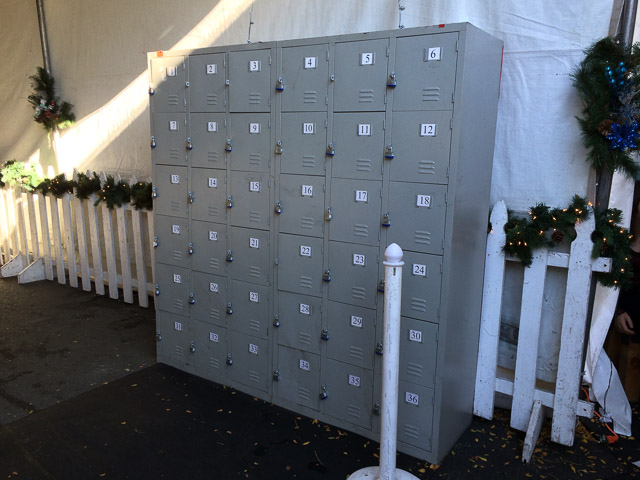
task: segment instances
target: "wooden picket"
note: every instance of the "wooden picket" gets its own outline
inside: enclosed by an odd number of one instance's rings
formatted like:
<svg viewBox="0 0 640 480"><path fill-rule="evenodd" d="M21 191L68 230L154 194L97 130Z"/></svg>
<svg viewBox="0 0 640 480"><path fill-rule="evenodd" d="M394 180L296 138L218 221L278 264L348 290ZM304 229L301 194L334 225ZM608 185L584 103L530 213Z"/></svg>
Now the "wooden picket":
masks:
<svg viewBox="0 0 640 480"><path fill-rule="evenodd" d="M510 423L513 428L527 432L522 457L525 462L530 461L547 410L553 410L551 437L553 441L569 446L573 444L577 416L593 416L593 404L578 399L582 373L582 356L587 315L589 285L593 271L610 271L609 259L591 259L592 244L590 238L595 226L593 215L576 225L577 238L572 242L570 254L558 253L543 249L536 253L531 266L524 269L524 277L515 370L511 370L498 366L498 355L502 293L506 261L518 261L504 254L505 237L504 226L507 220L507 211L504 202L500 201L494 206L491 217L492 229L488 237L479 348L474 405L474 414L489 419L493 417L495 394L500 393L512 398ZM568 269L557 377L555 384L551 386L536 379L539 340L543 320L542 307L546 273L549 266Z"/></svg>
<svg viewBox="0 0 640 480"><path fill-rule="evenodd" d="M59 283L78 288L80 279L83 290L90 291L93 285L97 294L105 295L105 284L109 289L109 297L119 299L120 289L123 300L128 303L134 303L134 289L138 291L138 304L143 307L149 307L148 296L153 294L153 281L148 282L147 268L151 268L152 281L153 225L151 211L130 209L126 205L115 209L115 215L103 204L95 205L96 196L92 194L88 200L81 200L71 193L64 194L60 199L22 191L6 186L0 193L0 276L17 276L19 283L56 278ZM104 182L107 175L103 173L99 176Z"/></svg>

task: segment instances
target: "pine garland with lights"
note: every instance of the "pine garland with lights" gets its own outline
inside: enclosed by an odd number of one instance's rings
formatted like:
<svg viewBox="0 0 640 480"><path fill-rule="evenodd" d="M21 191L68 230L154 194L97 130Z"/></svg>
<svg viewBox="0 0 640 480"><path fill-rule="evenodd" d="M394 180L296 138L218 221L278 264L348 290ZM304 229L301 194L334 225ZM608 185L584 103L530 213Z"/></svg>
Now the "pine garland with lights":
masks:
<svg viewBox="0 0 640 480"><path fill-rule="evenodd" d="M145 209L151 211L153 207L152 194L152 184L148 182L137 182L130 187L131 193L131 198L133 206L138 210Z"/></svg>
<svg viewBox="0 0 640 480"><path fill-rule="evenodd" d="M73 193L73 190L77 183L72 180L67 180L63 172L52 179L45 179L34 189L44 195L50 194L57 198L61 198L66 193Z"/></svg>
<svg viewBox="0 0 640 480"><path fill-rule="evenodd" d="M101 202L105 203L109 209L121 206L130 202L131 194L131 188L126 182L119 180L121 181L116 182L113 176L108 175L106 181L98 195L95 204L96 206Z"/></svg>
<svg viewBox="0 0 640 480"><path fill-rule="evenodd" d="M636 78L640 80L640 47L637 43L630 47L625 46L623 42L608 37L600 40L585 51L586 56L572 75L574 85L583 103L582 116L577 117L585 146L588 150L587 161L594 169L603 168L612 172L618 168L630 177L637 175L638 167L630 153L640 147L640 97Z"/></svg>
<svg viewBox="0 0 640 480"><path fill-rule="evenodd" d="M520 259L525 267L531 266L534 250L544 247L552 248L566 239L572 241L576 238L575 223L588 219L589 213L589 204L585 199L576 195L569 206L563 209L557 208L552 209L541 203L531 208L526 217L518 216L508 211L508 221L505 225L506 240L504 251ZM607 257L612 258L612 269L610 273L597 273L597 280L605 286L625 287L632 278L632 268L629 260L630 244L630 236L627 229L619 226L621 211L614 209L609 209L601 213L596 213L595 220L596 226L592 236L593 245L592 258Z"/></svg>
<svg viewBox="0 0 640 480"><path fill-rule="evenodd" d="M77 176L78 178L76 184L76 197L81 200L89 198L91 194L98 193L101 189L101 183L100 179L96 176L89 176L82 173L78 173Z"/></svg>
<svg viewBox="0 0 640 480"><path fill-rule="evenodd" d="M74 106L66 101L61 103L59 98L55 92L55 79L42 67L37 67L37 73L29 77L32 83L33 92L27 97L34 110L34 120L42 125L49 133L57 127L62 129L70 125L75 121L76 117L72 110Z"/></svg>
<svg viewBox="0 0 640 480"><path fill-rule="evenodd" d="M1 177L0 187L2 187L6 184L22 188L27 191L33 191L42 180L42 177L37 173L35 164L12 160L6 162L0 171L0 179Z"/></svg>

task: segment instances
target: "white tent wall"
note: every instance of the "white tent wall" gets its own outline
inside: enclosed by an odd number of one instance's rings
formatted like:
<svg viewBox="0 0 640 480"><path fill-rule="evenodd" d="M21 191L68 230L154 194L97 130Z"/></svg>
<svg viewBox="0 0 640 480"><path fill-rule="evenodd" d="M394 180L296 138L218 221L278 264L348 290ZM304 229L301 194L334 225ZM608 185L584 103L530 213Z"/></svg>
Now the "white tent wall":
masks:
<svg viewBox="0 0 640 480"><path fill-rule="evenodd" d="M68 171L72 168L113 171L145 178L151 174L147 101L146 52L247 42L251 0L192 1L184 3L145 0L100 2L95 0L44 0L52 68L60 98L74 104L78 123L59 135L57 171ZM403 0L402 24L406 27L468 21L505 41L505 50L491 200L504 199L510 209L525 209L537 202L564 206L574 194L586 194L589 173L575 118L580 107L569 75L583 56L583 49L608 33L613 1L538 2L469 0L431 2ZM41 62L35 2L2 0L9 3L0 21L4 58L0 68L9 82L0 82L0 100L4 112L0 134L0 163L13 158L24 160L47 148L46 132L30 120L32 112L25 99L30 89L28 77ZM398 28L400 20L397 0L255 0L251 41L256 42ZM52 160L51 154L39 154L46 164Z"/></svg>

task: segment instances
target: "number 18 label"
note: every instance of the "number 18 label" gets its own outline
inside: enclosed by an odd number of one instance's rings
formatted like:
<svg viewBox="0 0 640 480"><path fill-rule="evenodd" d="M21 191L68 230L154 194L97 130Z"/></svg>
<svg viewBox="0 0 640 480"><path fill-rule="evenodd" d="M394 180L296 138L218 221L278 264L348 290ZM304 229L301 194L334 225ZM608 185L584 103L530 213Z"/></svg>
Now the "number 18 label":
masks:
<svg viewBox="0 0 640 480"><path fill-rule="evenodd" d="M430 208L431 206L431 196L429 195L417 195L416 204L417 207L426 207Z"/></svg>

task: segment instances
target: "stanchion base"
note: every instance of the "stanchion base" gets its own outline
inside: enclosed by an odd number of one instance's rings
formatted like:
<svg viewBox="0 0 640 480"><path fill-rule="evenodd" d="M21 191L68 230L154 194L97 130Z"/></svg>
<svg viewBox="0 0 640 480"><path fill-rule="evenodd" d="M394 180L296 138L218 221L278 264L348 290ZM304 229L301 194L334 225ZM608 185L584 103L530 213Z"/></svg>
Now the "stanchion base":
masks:
<svg viewBox="0 0 640 480"><path fill-rule="evenodd" d="M359 470L355 472L348 477L349 480L358 480L362 479L371 480L385 480L387 479L380 479L379 474L379 467L367 467ZM399 469L395 469L395 476L387 480L417 480L419 479L408 472Z"/></svg>

